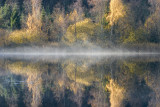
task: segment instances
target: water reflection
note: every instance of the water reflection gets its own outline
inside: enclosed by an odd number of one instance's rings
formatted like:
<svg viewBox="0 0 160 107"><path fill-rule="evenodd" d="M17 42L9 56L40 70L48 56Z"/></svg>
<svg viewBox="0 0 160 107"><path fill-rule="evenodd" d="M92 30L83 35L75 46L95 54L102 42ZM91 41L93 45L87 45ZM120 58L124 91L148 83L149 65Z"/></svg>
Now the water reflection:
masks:
<svg viewBox="0 0 160 107"><path fill-rule="evenodd" d="M154 56L150 57L139 57L121 58L101 58L101 60L93 60L89 58L87 59L82 59L74 60L70 59L49 61L41 61L10 59L0 59L0 105L3 107L18 107L16 106L27 107L91 107L89 106L96 107L135 107L133 106L142 107L155 107L160 105L160 82L159 84L160 76L160 65L159 56Z"/></svg>

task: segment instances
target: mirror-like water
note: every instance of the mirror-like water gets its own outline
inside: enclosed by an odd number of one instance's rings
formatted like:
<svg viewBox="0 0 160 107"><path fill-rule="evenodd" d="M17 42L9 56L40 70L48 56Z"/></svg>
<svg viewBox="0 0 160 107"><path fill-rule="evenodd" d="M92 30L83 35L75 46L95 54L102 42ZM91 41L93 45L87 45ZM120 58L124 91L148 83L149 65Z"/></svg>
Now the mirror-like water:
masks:
<svg viewBox="0 0 160 107"><path fill-rule="evenodd" d="M57 52L53 54L52 51L44 54L44 50L43 52L34 53L30 52L25 54L19 51L12 53L10 49L10 51L4 51L0 53L0 103L1 107L68 107L136 107L158 107L160 103L160 61L159 54L155 53L139 52L102 51L98 52L94 51L91 52L87 51L69 52L63 51L64 53Z"/></svg>

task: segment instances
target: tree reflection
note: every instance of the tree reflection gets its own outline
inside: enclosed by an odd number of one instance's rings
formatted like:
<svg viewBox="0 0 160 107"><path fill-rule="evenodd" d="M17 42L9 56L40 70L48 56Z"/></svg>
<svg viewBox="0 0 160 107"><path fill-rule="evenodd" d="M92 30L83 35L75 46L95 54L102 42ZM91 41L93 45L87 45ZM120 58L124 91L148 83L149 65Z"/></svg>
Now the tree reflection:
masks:
<svg viewBox="0 0 160 107"><path fill-rule="evenodd" d="M61 106L66 107L71 106L83 107L81 106L104 107L112 106L110 107L133 106L148 106L150 107L155 106L159 106L160 93L159 90L160 85L158 81L159 81L159 62L150 61L146 62L141 61L115 60L114 61L108 60L104 62L101 62L90 65L87 64L86 61L82 61L78 62L70 60L66 60L62 62L46 63L39 62L15 61L6 61L4 65L4 63L0 63L0 68L5 71L0 71L0 77L2 77L0 80L0 98L6 101L7 105L12 106L16 106L23 105L35 107L44 106L48 106L49 104L53 104L56 106ZM4 84L4 80L7 81ZM44 100L48 98L50 100Z"/></svg>
<svg viewBox="0 0 160 107"><path fill-rule="evenodd" d="M44 71L45 71L47 66L44 65L43 67L37 64L34 64L30 63L30 64L23 62L18 62L14 63L9 63L8 65L8 69L15 74L19 75L23 75L22 76L27 78L26 82L28 86L28 90L32 93L32 99L31 106L34 107L38 107L41 103L41 96L42 92L41 94L42 88L42 78L41 76Z"/></svg>

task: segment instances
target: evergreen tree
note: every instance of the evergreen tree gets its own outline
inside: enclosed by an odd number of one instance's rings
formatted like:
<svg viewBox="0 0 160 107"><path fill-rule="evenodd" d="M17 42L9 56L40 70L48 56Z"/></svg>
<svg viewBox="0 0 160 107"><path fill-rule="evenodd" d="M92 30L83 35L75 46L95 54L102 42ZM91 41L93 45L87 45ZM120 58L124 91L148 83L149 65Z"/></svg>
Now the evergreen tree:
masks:
<svg viewBox="0 0 160 107"><path fill-rule="evenodd" d="M12 14L11 6L7 4L4 5L4 6L0 8L0 27L3 28L9 28L10 26L10 22L11 12Z"/></svg>
<svg viewBox="0 0 160 107"><path fill-rule="evenodd" d="M0 0L0 6L3 6L4 5L6 0Z"/></svg>
<svg viewBox="0 0 160 107"><path fill-rule="evenodd" d="M12 11L12 12L10 20L11 29L13 30L16 29L20 29L21 28L20 15L18 11L17 6L15 6Z"/></svg>

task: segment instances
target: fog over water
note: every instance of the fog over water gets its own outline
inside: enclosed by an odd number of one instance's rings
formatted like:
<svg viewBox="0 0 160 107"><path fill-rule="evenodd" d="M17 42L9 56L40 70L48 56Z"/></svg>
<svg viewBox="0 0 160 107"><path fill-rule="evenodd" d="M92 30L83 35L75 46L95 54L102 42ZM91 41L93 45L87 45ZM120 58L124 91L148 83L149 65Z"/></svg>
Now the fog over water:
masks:
<svg viewBox="0 0 160 107"><path fill-rule="evenodd" d="M1 49L0 54L1 57L13 57L11 58L21 57L30 58L42 56L40 57L50 57L59 58L76 57L125 57L142 56L152 56L159 55L160 53L156 52L144 51L131 51L124 49L120 49L116 48L112 49L107 48L93 47L88 48L84 47L69 47L65 48L49 47L42 47L44 48L38 47L18 47L20 48L5 49Z"/></svg>

